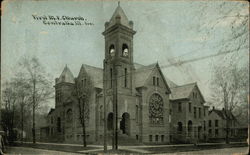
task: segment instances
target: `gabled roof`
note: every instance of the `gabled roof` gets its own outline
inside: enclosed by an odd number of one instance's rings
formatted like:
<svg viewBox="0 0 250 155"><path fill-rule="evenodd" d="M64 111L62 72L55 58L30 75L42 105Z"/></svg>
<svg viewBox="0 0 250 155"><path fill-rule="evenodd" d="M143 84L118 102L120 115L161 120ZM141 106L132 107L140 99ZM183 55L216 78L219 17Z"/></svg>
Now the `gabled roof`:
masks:
<svg viewBox="0 0 250 155"><path fill-rule="evenodd" d="M94 87L99 88L101 88L102 90L103 86L103 69L101 68L96 67L84 64L83 64L80 70L79 74L80 74L86 71L87 73L90 77L93 83Z"/></svg>
<svg viewBox="0 0 250 155"><path fill-rule="evenodd" d="M74 83L75 81L74 82L74 77L72 73L68 67L66 66L68 65L66 65L63 71L58 79L56 83L66 82L69 83Z"/></svg>
<svg viewBox="0 0 250 155"><path fill-rule="evenodd" d="M183 86L178 86L170 88L171 89L171 93L170 98L172 100L182 99L186 99L189 98L190 94L196 85L196 83L189 83L191 84L181 85Z"/></svg>
<svg viewBox="0 0 250 155"><path fill-rule="evenodd" d="M151 64L147 66L142 66L144 65L140 66L139 65L134 67L138 67L140 68L136 68L135 75L135 87L138 88L136 87L140 87L144 86L147 79L150 75L153 69L155 68L156 64L156 63L152 64Z"/></svg>
<svg viewBox="0 0 250 155"><path fill-rule="evenodd" d="M109 24L107 28L111 27L117 23L117 20L120 20L120 24L121 24L129 28L132 28L130 24L129 25L129 21L126 15L123 10L120 6L121 5L118 5L109 22Z"/></svg>
<svg viewBox="0 0 250 155"><path fill-rule="evenodd" d="M231 120L237 120L236 117L232 114L233 113L229 111L224 109L220 110L216 109L212 109L209 113L210 115L213 111L214 112L220 117L223 119L226 119L227 118Z"/></svg>
<svg viewBox="0 0 250 155"><path fill-rule="evenodd" d="M135 65L134 65L136 70L135 75L135 86L136 88L141 87L145 85L147 80L155 69L158 69L168 90L170 93L170 89L168 85L170 83L176 85L173 82L166 78L165 77L162 72L158 64L159 63L154 63L147 66L142 65L137 63L135 63Z"/></svg>

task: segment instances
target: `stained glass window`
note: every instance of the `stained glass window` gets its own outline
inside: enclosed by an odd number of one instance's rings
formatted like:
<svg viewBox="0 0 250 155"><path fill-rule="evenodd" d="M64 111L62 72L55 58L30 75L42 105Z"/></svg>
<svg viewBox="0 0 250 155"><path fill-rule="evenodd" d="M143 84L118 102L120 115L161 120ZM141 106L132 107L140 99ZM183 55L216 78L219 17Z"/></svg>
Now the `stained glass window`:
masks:
<svg viewBox="0 0 250 155"><path fill-rule="evenodd" d="M149 115L150 123L153 124L157 125L162 124L163 124L163 101L162 97L158 94L154 94L150 97L149 104Z"/></svg>

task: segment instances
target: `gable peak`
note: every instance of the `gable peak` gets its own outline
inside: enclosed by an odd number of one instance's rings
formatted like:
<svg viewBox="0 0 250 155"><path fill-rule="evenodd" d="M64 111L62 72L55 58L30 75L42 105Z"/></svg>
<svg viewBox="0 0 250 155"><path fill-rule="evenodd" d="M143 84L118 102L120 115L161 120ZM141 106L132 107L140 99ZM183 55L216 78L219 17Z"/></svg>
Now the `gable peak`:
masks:
<svg viewBox="0 0 250 155"><path fill-rule="evenodd" d="M66 82L69 83L74 83L74 77L72 73L68 67L67 65L66 65L63 70L63 71L58 79L56 83Z"/></svg>

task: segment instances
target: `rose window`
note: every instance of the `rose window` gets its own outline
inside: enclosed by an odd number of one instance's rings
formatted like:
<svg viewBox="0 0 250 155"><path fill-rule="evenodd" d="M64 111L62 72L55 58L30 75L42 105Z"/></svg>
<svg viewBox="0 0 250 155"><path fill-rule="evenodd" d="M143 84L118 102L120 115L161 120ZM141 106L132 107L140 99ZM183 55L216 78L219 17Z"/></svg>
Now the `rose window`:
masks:
<svg viewBox="0 0 250 155"><path fill-rule="evenodd" d="M154 94L150 97L149 104L149 113L150 123L153 124L163 124L163 101L162 97L158 94Z"/></svg>

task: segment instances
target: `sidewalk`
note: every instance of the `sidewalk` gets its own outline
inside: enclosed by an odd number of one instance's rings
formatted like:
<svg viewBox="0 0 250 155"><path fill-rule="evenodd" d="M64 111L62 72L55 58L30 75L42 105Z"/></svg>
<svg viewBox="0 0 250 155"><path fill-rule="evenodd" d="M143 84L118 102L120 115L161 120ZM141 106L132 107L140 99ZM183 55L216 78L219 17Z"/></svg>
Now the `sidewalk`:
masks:
<svg viewBox="0 0 250 155"><path fill-rule="evenodd" d="M179 152L192 151L213 149L220 148L240 147L247 146L247 144L243 142L231 142L230 144L220 143L200 143L195 146L194 144L186 144L156 145L150 145L130 146L118 146L119 150L128 153L166 153ZM58 143L54 143L36 142L38 143L34 144L31 142L23 142L22 146L26 146L28 147L44 149L51 150L61 151L79 153L89 153L94 154L101 153L103 150L103 145L87 145L87 148L85 148L80 144L70 144ZM112 146L108 146L107 148L109 152L110 151L112 150ZM20 144L20 141L16 143Z"/></svg>

